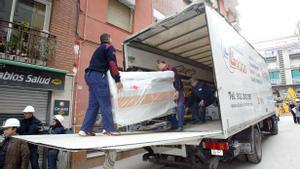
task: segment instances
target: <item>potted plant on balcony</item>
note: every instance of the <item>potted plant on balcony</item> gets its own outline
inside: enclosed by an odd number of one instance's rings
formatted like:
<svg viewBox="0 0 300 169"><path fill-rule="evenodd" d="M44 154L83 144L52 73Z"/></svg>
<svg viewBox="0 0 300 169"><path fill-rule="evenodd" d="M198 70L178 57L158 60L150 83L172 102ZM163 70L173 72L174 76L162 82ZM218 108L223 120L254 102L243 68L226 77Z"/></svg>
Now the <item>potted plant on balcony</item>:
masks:
<svg viewBox="0 0 300 169"><path fill-rule="evenodd" d="M19 49L20 51L19 55L23 57L27 57L28 49L27 45L28 43L28 33L30 26L28 21L22 21L19 28L20 38Z"/></svg>
<svg viewBox="0 0 300 169"><path fill-rule="evenodd" d="M0 32L0 52L1 54L5 53L5 41L4 37Z"/></svg>

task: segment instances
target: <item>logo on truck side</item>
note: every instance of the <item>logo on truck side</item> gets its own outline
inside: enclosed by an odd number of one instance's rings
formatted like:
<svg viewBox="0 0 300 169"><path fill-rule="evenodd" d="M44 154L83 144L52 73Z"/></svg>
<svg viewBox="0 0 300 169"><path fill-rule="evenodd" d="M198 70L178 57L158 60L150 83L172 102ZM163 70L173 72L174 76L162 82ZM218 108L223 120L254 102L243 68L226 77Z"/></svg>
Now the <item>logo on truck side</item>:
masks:
<svg viewBox="0 0 300 169"><path fill-rule="evenodd" d="M228 69L231 73L234 73L236 69L237 70L243 73L247 74L247 66L243 63L242 63L240 59L241 55L238 51L234 50L234 48L230 47L225 47L227 48L223 48L223 57L226 65Z"/></svg>

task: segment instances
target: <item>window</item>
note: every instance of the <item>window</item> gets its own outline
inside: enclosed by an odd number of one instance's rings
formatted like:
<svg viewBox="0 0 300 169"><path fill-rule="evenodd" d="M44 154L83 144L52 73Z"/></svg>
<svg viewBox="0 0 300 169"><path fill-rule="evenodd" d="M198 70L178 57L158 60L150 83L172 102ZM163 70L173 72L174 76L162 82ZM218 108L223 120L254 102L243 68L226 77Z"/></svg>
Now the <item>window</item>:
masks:
<svg viewBox="0 0 300 169"><path fill-rule="evenodd" d="M269 78L271 81L274 80L279 80L279 71L275 71L277 72L270 72L269 74Z"/></svg>
<svg viewBox="0 0 300 169"><path fill-rule="evenodd" d="M121 3L117 0L109 0L108 7L108 16L107 20L109 23L125 30L131 32L131 21L132 16L131 11L129 7Z"/></svg>
<svg viewBox="0 0 300 169"><path fill-rule="evenodd" d="M292 73L292 77L293 79L297 78L300 79L300 70L299 69L296 69L291 71Z"/></svg>
<svg viewBox="0 0 300 169"><path fill-rule="evenodd" d="M10 19L11 10L12 4L12 0L0 0L0 20L9 21Z"/></svg>
<svg viewBox="0 0 300 169"><path fill-rule="evenodd" d="M51 1L47 0L0 0L0 20L1 20L18 23L19 24L24 24L29 26L40 31L42 30L47 32L49 29L50 18L51 12Z"/></svg>
<svg viewBox="0 0 300 169"><path fill-rule="evenodd" d="M25 22L29 24L29 26L35 29L39 30L43 30L44 28L45 17L46 9L46 5L35 1L22 0L18 0L16 4L15 12L13 21L17 23L23 23Z"/></svg>

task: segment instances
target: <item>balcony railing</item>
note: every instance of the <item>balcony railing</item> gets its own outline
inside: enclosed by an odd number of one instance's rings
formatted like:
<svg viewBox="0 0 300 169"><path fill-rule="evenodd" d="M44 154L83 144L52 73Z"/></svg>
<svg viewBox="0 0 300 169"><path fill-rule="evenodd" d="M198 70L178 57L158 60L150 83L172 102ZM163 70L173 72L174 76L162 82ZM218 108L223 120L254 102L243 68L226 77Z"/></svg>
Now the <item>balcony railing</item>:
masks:
<svg viewBox="0 0 300 169"><path fill-rule="evenodd" d="M29 27L29 24L25 23L18 24L0 20L0 58L4 59L17 61L32 64L46 66L49 59L53 58L55 51L56 40L55 36L51 35L51 34L36 30Z"/></svg>
<svg viewBox="0 0 300 169"><path fill-rule="evenodd" d="M270 79L271 84L274 85L280 85L281 84L281 80L279 79Z"/></svg>
<svg viewBox="0 0 300 169"><path fill-rule="evenodd" d="M300 78L292 78L293 84L300 84Z"/></svg>
<svg viewBox="0 0 300 169"><path fill-rule="evenodd" d="M290 57L290 59L300 59L300 52L296 53L294 53L289 55Z"/></svg>

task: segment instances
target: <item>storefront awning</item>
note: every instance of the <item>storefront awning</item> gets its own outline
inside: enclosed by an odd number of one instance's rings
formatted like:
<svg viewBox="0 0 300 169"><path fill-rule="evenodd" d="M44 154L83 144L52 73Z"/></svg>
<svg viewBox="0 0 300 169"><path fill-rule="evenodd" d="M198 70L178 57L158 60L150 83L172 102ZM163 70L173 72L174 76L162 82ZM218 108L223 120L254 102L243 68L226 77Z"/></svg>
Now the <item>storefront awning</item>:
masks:
<svg viewBox="0 0 300 169"><path fill-rule="evenodd" d="M9 86L15 86L32 88L48 90L64 90L65 82L65 77L68 72L68 71L53 68L42 66L35 65L24 63L12 61L8 60L0 59L0 85Z"/></svg>
<svg viewBox="0 0 300 169"><path fill-rule="evenodd" d="M26 68L31 68L41 70L49 71L59 73L67 74L68 72L69 71L54 68L43 66L36 65L30 64L19 62L9 60L1 59L0 60L0 64L7 64L11 65L18 66Z"/></svg>

